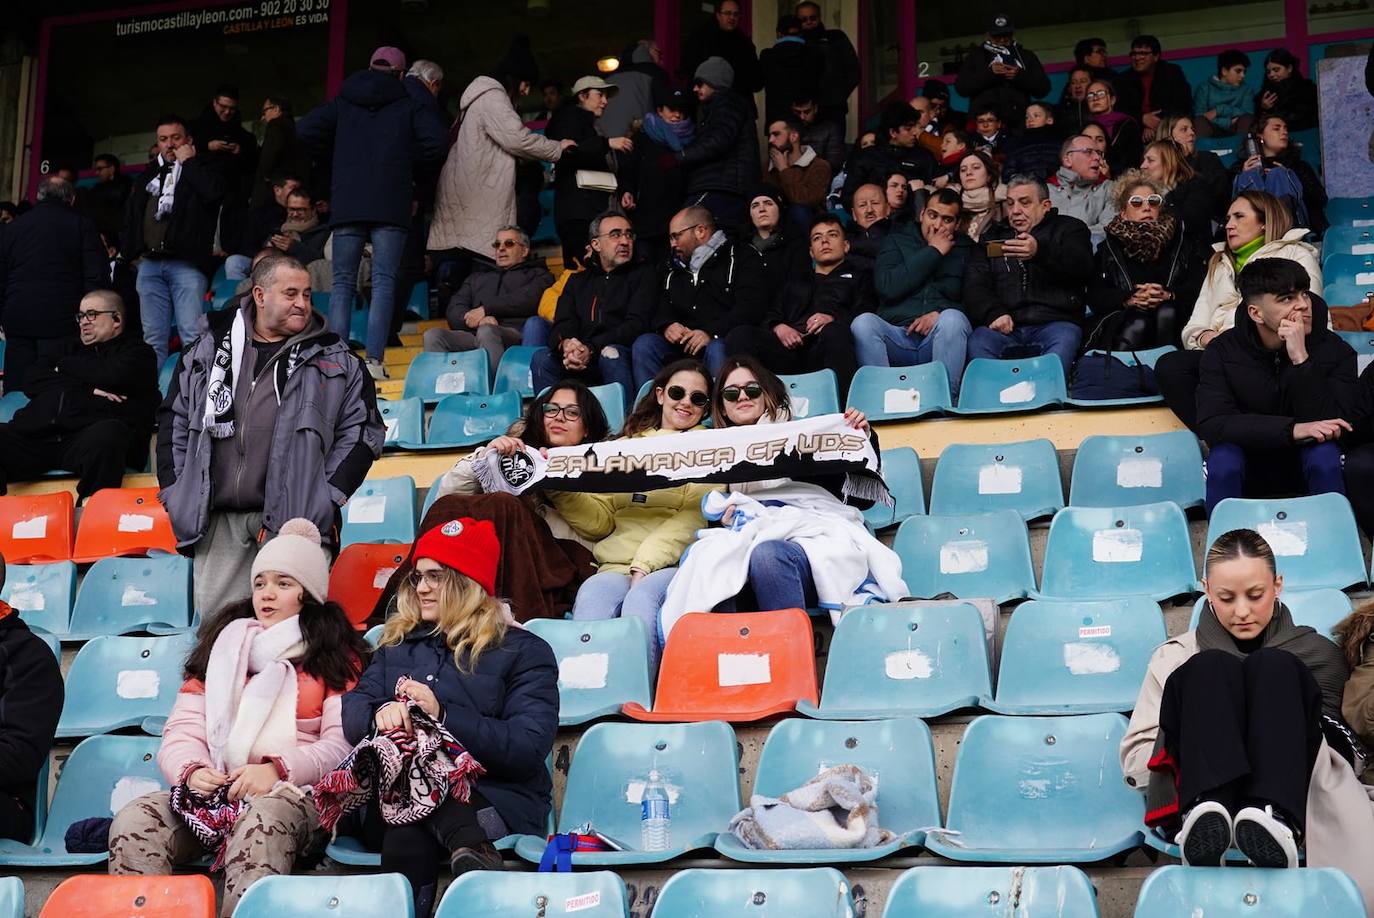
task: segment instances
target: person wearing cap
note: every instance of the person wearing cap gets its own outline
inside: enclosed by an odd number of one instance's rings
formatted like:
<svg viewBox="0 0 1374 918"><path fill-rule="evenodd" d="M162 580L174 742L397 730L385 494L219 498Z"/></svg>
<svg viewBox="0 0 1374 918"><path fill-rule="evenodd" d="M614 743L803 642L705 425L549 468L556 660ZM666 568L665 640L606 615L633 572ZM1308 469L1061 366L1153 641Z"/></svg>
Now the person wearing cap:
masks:
<svg viewBox="0 0 1374 918"><path fill-rule="evenodd" d="M662 160L665 168L680 167L687 171L685 206L704 206L722 227L731 230L743 227L747 219L743 194L757 182L760 174L760 161L752 102L741 93L733 90L735 75L732 65L722 57L710 57L696 68L693 89L699 102L696 131L692 143Z"/></svg>
<svg viewBox="0 0 1374 918"><path fill-rule="evenodd" d="M1050 83L1037 56L1015 41L1014 24L1007 13L998 13L989 18L986 41L965 57L954 87L964 97L970 100L971 110L977 111L991 105L996 108L1004 124L1019 125L1024 122L1024 109L1032 98L1042 98L1050 92Z"/></svg>
<svg viewBox="0 0 1374 918"><path fill-rule="evenodd" d="M711 57L718 57L728 62L734 75L733 85L746 99L751 117L756 116L752 94L763 88L763 73L759 65L759 56L753 41L742 28L744 14L740 0L720 0L711 19L703 20L700 28L690 35L683 45L680 60L679 76L689 82L696 77L699 65Z"/></svg>
<svg viewBox="0 0 1374 918"><path fill-rule="evenodd" d="M692 143L696 128L692 115L695 100L689 92L680 90L665 90L654 98L655 109L644 115L633 138L634 151L629 158L622 157L622 168L617 172L619 205L631 221L636 234L635 247L638 259L655 268L665 265L669 255L668 224L673 214L680 208L685 192L685 175L671 155Z"/></svg>
<svg viewBox="0 0 1374 918"><path fill-rule="evenodd" d="M466 803L450 796L424 820L406 826L382 825L379 818L369 819L364 841L381 849L381 871L402 873L410 882L417 916L430 916L436 897L438 862L444 857L455 877L471 870L501 870L503 860L492 843L508 834L543 835L552 800L552 782L545 764L558 728L558 665L550 645L514 623L507 605L493 595L501 548L492 522L463 517L447 520L420 534L370 666L343 702L343 732L354 745L377 731L411 730L407 707L395 700L398 688L439 723L477 760L482 770Z"/></svg>
<svg viewBox="0 0 1374 918"><path fill-rule="evenodd" d="M597 122L612 96L618 92L618 87L597 76L583 76L573 84L570 97L555 112L545 128L545 136L553 141L570 140L576 145L564 152L555 171L554 222L562 246L564 266L582 265L587 256L588 242L588 222L611 206L613 190L597 184L589 173L617 172L620 155L632 153L633 143L629 138L621 136L607 138L598 131Z"/></svg>
<svg viewBox="0 0 1374 918"><path fill-rule="evenodd" d="M338 605L328 600L329 562L316 527L306 519L293 519L259 552L252 566L252 598L230 603L205 619L184 668L184 680L163 730L156 765L171 791L154 791L132 800L116 813L109 835L109 872L115 875L167 875L176 867L211 855L224 864L225 878L221 915L229 916L246 889L260 877L288 874L320 823L307 790L350 751L342 724L344 694L358 681L370 649Z"/></svg>
<svg viewBox="0 0 1374 918"><path fill-rule="evenodd" d="M932 78L925 81L920 94L931 101L931 118L926 127L926 131L938 135L942 135L952 130L966 130L969 117L969 112L951 109L949 88L942 80Z"/></svg>

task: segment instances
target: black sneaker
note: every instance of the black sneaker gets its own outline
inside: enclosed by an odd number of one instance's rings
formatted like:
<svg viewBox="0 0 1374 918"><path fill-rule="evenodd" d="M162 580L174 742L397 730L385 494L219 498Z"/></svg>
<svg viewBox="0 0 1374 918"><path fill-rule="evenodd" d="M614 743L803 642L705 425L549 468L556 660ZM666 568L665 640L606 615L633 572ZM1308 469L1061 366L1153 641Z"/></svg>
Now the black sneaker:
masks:
<svg viewBox="0 0 1374 918"><path fill-rule="evenodd" d="M1298 864L1297 842L1295 832L1282 815L1275 813L1272 805L1263 808L1249 807L1241 810L1236 816L1234 831L1236 845L1256 867L1269 868L1296 868Z"/></svg>
<svg viewBox="0 0 1374 918"><path fill-rule="evenodd" d="M1194 806L1186 815L1182 829L1177 837L1183 864L1191 866L1221 866L1233 840L1232 820L1225 807L1215 801L1205 801Z"/></svg>
<svg viewBox="0 0 1374 918"><path fill-rule="evenodd" d="M474 847L460 847L452 853L450 861L451 873L455 878L465 873L477 870L500 871L504 869L502 855L489 843L484 843Z"/></svg>

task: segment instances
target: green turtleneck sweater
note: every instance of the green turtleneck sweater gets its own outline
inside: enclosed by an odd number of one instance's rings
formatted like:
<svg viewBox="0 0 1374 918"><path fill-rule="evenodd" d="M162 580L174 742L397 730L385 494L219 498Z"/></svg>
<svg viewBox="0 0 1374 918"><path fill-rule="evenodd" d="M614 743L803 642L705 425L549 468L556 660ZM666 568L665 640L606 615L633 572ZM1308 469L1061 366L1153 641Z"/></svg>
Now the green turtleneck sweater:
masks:
<svg viewBox="0 0 1374 918"><path fill-rule="evenodd" d="M1260 235L1250 242L1245 244L1234 252L1236 267L1236 272L1239 273L1254 254L1265 242L1264 236Z"/></svg>

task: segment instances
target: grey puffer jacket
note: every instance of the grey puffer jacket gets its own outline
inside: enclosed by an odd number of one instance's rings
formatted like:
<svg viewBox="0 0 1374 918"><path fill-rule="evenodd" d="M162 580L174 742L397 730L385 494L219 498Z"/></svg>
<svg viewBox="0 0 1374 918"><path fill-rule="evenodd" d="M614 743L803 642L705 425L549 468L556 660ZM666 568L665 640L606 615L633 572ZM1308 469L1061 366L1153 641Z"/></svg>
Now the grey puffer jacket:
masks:
<svg viewBox="0 0 1374 918"><path fill-rule="evenodd" d="M470 309L483 308L486 314L511 327L520 328L524 321L537 313L542 295L554 282L554 277L541 259L530 259L504 270L479 261L451 299L446 310L446 318L451 329L466 329L465 316Z"/></svg>
<svg viewBox="0 0 1374 918"><path fill-rule="evenodd" d="M315 523L326 540L337 545L338 510L365 478L373 461L381 455L386 428L377 409L374 384L359 359L338 336L321 327L303 339L298 364L282 388L270 450L262 526L271 534L290 518L303 517ZM228 332L235 312L211 313L210 328L182 358L158 414L157 469L160 487L159 498L169 515L179 546L195 544L207 531L211 500L211 458L213 442L204 426L204 407L217 341ZM252 323L252 299L247 298L241 312L247 322Z"/></svg>

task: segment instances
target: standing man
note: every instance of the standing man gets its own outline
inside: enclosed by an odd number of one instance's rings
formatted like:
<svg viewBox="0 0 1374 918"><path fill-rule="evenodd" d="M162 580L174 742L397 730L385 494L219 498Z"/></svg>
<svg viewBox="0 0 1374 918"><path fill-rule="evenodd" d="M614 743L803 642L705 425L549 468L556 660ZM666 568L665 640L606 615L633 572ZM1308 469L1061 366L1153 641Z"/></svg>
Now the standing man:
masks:
<svg viewBox="0 0 1374 918"><path fill-rule="evenodd" d="M808 44L819 46L824 53L825 63L819 82L820 119L838 123L843 128L848 111L848 100L859 84L861 76L860 64L853 43L843 30L826 28L822 20L820 5L814 2L801 2L794 9L801 24L802 35Z"/></svg>
<svg viewBox="0 0 1374 918"><path fill-rule="evenodd" d="M159 366L167 357L173 318L184 350L189 350L198 337L208 283L206 272L216 231L216 217L227 187L222 176L202 161L184 120L174 115L160 117L156 130L157 155L135 183L126 209L122 251L126 261L138 260L136 281L144 338L156 354Z"/></svg>
<svg viewBox="0 0 1374 918"><path fill-rule="evenodd" d="M205 165L224 180L226 188L226 200L245 207L249 196L248 184L255 172L258 155L258 146L254 135L243 127L241 120L238 87L228 84L223 84L215 89L213 97L202 113L188 128L199 144Z"/></svg>
<svg viewBox="0 0 1374 918"><path fill-rule="evenodd" d="M432 108L411 98L401 81L406 59L396 47L380 47L372 55L370 68L348 76L336 98L308 113L298 125L298 135L318 157L332 157L331 225L333 232L332 264L334 275L330 299L329 328L346 341L364 244L372 242L372 295L367 324L366 369L375 380L389 378L383 360L396 298L398 275L412 213L414 167L440 161L447 147L447 132Z"/></svg>
<svg viewBox="0 0 1374 918"><path fill-rule="evenodd" d="M258 548L289 519L302 516L315 524L328 541L338 544L339 509L361 483L381 450L386 431L377 409L373 382L344 339L327 330L311 309L309 275L297 260L281 255L264 257L253 269L251 294L240 308L212 313L210 330L182 359L158 415L157 471L163 502L180 546L193 551L196 608L205 614L247 594L251 565Z"/></svg>
<svg viewBox="0 0 1374 918"><path fill-rule="evenodd" d="M76 310L83 294L109 286L109 267L95 223L73 210L74 187L62 179L51 175L38 184L36 206L0 230L0 323L5 330L4 391L23 391L30 366L63 357L78 345Z"/></svg>
<svg viewBox="0 0 1374 918"><path fill-rule="evenodd" d="M1192 91L1180 66L1161 60L1162 46L1154 35L1141 35L1132 40L1130 53L1131 67L1116 77L1118 89L1118 102L1116 110L1137 119L1142 125L1142 139L1147 143L1153 140L1162 118L1168 116L1188 116L1192 114Z"/></svg>
<svg viewBox="0 0 1374 918"><path fill-rule="evenodd" d="M754 116L749 99L732 89L734 74L731 65L721 57L711 57L701 63L695 71L694 90L700 104L697 117L698 123L693 140L682 149L662 157L663 165L670 168L676 164L687 170L686 203L708 209L715 222L728 229L745 227L748 219L745 193L757 183L761 171Z"/></svg>
<svg viewBox="0 0 1374 918"><path fill-rule="evenodd" d="M816 151L818 155L830 165L832 174L837 174L843 167L849 151L844 141L844 128L833 121L819 119L819 106L816 100L817 94L815 90L803 89L793 101L791 109L802 129L801 141Z"/></svg>
<svg viewBox="0 0 1374 918"><path fill-rule="evenodd" d="M97 229L110 240L116 240L123 227L123 217L126 204L131 191L131 180L120 172L121 162L113 154L103 153L94 157L93 166L96 177L96 184L84 189L76 206L78 212L92 219Z"/></svg>
<svg viewBox="0 0 1374 918"><path fill-rule="evenodd" d="M718 57L729 63L733 76L733 86L745 99L751 118L756 116L752 94L763 88L763 74L759 65L757 49L748 35L741 31L742 8L738 0L721 0L712 18L706 22L684 42L679 75L690 81L698 76L698 67L709 58Z"/></svg>
<svg viewBox="0 0 1374 918"><path fill-rule="evenodd" d="M958 93L969 100L972 112L994 107L1004 124L1020 126L1024 121L1024 110L1032 98L1041 98L1050 91L1050 83L1037 56L1016 42L1013 22L1008 14L998 13L989 18L986 42L965 57L955 84Z"/></svg>

